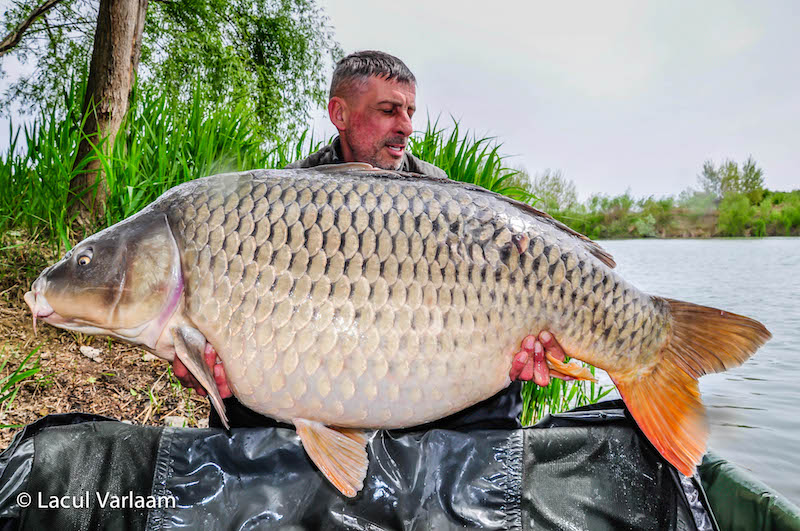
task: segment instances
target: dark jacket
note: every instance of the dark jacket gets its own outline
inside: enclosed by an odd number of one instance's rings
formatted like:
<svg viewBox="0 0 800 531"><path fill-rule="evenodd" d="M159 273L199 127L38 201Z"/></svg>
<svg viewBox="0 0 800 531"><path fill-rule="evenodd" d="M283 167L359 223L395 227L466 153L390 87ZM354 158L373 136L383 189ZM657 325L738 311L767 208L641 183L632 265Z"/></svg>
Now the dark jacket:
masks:
<svg viewBox="0 0 800 531"><path fill-rule="evenodd" d="M286 166L287 169L294 169L315 167L322 165L343 163L340 138L337 136L331 143L325 146L305 159L294 162ZM402 166L397 170L408 172L422 174L428 176L443 178L447 178L446 173L441 169L431 164L421 160L405 151Z"/></svg>

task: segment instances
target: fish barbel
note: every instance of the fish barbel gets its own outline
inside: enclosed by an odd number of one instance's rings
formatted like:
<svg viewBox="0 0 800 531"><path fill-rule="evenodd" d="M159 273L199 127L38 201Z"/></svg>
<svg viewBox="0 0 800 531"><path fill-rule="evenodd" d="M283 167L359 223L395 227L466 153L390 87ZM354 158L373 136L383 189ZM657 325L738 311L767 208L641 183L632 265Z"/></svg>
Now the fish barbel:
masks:
<svg viewBox="0 0 800 531"><path fill-rule="evenodd" d="M641 293L613 271L614 261L600 246L532 207L463 183L385 171L358 164L295 170L263 170L217 175L176 186L137 214L84 240L41 274L25 297L35 318L66 329L107 335L139 344L167 360L180 359L204 387L224 420L224 407L203 356L207 342L218 352L234 395L251 410L294 424L308 455L329 480L346 495L354 496L362 487L367 468L366 429L409 427L441 418L483 400L507 386L515 348L530 331L549 330L572 357L607 371L640 428L659 452L683 474L690 475L703 454L708 431L696 378L739 365L771 336L764 326L751 319L715 309Z"/></svg>

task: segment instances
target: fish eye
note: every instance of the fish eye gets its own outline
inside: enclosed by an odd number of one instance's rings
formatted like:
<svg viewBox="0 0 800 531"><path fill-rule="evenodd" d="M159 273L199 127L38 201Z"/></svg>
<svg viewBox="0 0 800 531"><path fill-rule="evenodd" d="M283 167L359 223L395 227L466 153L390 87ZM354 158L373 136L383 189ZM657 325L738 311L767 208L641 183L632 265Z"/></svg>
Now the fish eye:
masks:
<svg viewBox="0 0 800 531"><path fill-rule="evenodd" d="M83 252L77 257L77 263L81 266L86 266L91 262L92 258L92 249L88 249Z"/></svg>

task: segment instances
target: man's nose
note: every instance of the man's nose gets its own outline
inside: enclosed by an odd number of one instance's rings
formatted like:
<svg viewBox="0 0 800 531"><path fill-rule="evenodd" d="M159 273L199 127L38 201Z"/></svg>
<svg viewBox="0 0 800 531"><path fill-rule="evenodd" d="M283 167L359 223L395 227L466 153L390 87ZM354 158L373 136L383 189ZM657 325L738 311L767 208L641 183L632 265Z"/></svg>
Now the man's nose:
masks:
<svg viewBox="0 0 800 531"><path fill-rule="evenodd" d="M402 112L398 114L397 131L403 135L403 136L408 137L413 133L413 129L412 125L411 118L408 113Z"/></svg>

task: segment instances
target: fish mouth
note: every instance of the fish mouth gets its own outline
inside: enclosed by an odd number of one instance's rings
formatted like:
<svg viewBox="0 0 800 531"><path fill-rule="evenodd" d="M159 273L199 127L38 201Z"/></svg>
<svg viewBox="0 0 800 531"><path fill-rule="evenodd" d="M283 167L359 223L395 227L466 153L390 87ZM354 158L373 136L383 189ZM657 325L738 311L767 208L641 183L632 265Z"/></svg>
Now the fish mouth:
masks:
<svg viewBox="0 0 800 531"><path fill-rule="evenodd" d="M33 315L33 325L34 333L37 334L37 321L40 319L50 324L54 324L63 320L57 315L44 296L38 291L29 291L25 293L24 298L25 301L28 305Z"/></svg>

